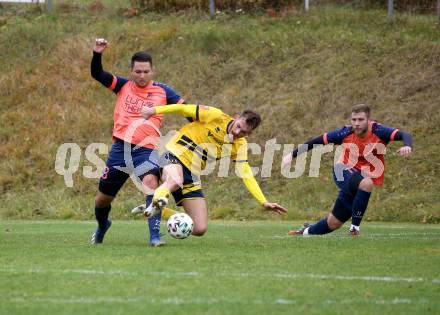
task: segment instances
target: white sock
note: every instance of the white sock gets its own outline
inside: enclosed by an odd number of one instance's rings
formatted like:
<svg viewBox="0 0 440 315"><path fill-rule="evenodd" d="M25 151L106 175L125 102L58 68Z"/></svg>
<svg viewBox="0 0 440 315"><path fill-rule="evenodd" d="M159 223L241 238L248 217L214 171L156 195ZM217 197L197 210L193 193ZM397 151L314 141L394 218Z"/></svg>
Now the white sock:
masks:
<svg viewBox="0 0 440 315"><path fill-rule="evenodd" d="M360 231L360 226L358 226L351 224L350 229L350 230L354 229L358 231Z"/></svg>

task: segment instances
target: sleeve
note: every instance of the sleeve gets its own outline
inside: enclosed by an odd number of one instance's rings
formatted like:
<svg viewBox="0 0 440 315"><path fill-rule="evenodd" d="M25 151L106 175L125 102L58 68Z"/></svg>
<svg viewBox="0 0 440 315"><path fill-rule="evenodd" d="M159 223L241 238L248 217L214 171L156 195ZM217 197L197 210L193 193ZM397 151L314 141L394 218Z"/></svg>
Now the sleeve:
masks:
<svg viewBox="0 0 440 315"><path fill-rule="evenodd" d="M91 76L96 80L106 87L113 91L113 92L117 94L125 83L129 81L126 79L121 77L117 77L110 73L103 70L102 63L102 54L93 51L93 55L91 65Z"/></svg>
<svg viewBox="0 0 440 315"><path fill-rule="evenodd" d="M199 121L203 123L207 123L212 121L220 117L223 113L222 111L214 107L212 107L201 105L185 104L187 105L177 104L174 104L166 106L159 106L155 107L156 111L156 114L178 114L184 117L192 117L195 121Z"/></svg>
<svg viewBox="0 0 440 315"><path fill-rule="evenodd" d="M395 140L395 135L397 134L398 130L398 129L387 126L377 123L376 122L373 126L372 132L383 141L386 143Z"/></svg>
<svg viewBox="0 0 440 315"><path fill-rule="evenodd" d="M312 149L315 144L326 144L324 141L324 135L322 135L308 141L302 146L300 151L299 147L293 150L292 155L293 157L297 157L299 154L303 153Z"/></svg>
<svg viewBox="0 0 440 315"><path fill-rule="evenodd" d="M312 149L313 149L314 145L318 145L319 144L323 145L332 144L342 144L343 140L347 136L351 133L351 126L345 126L345 127L327 132L319 136L309 140L302 145L298 146L299 147L292 151L292 157L296 157L301 154Z"/></svg>
<svg viewBox="0 0 440 315"><path fill-rule="evenodd" d="M191 117L184 117L190 122L194 122L194 119ZM187 104L184 100L181 104Z"/></svg>
<svg viewBox="0 0 440 315"><path fill-rule="evenodd" d="M245 185L248 190L252 195L261 205L266 202L267 202L267 200L264 195L259 186L252 173L252 169L251 168L247 162L242 162L244 163L237 163L236 166L237 170Z"/></svg>
<svg viewBox="0 0 440 315"><path fill-rule="evenodd" d="M158 83L159 86L164 89L166 94L166 98L167 104L180 104L184 103L184 99L183 99L169 86L163 83Z"/></svg>
<svg viewBox="0 0 440 315"><path fill-rule="evenodd" d="M343 141L348 135L352 133L352 127L350 126L343 126L345 127L339 129L333 130L328 132L323 135L323 141L325 145L330 144L335 144L339 145L343 143Z"/></svg>
<svg viewBox="0 0 440 315"><path fill-rule="evenodd" d="M394 134L394 137L390 140L393 141L403 141L405 146L413 147L412 146L412 138L411 134L395 129L398 131Z"/></svg>
<svg viewBox="0 0 440 315"><path fill-rule="evenodd" d="M248 162L248 147L247 142L245 138L241 138L236 140L235 140L231 149L231 158L233 162L239 163L243 163Z"/></svg>

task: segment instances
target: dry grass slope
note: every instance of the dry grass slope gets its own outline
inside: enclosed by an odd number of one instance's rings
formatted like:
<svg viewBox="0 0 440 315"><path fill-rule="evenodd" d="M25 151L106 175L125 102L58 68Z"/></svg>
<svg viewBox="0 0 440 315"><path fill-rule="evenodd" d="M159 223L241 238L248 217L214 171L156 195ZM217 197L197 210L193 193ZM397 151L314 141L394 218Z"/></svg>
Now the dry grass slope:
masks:
<svg viewBox="0 0 440 315"><path fill-rule="evenodd" d="M15 16L4 14L0 40L0 144L1 217L15 217L90 218L97 181L84 178L80 171L74 175L74 188L65 188L62 178L54 172L55 152L63 142L76 142L83 149L93 141L110 144L114 96L91 79L89 72L92 40L97 34L109 38L111 45L104 58L104 67L117 74L128 75L128 59L135 50L148 49L154 54L159 80L170 84L188 100L217 105L230 114L251 107L263 115L264 123L250 140L264 146L267 140L276 138L278 143L300 143L325 131L345 124L352 104L366 102L373 106L375 119L411 132L414 136L414 155L408 162L391 154L387 156L387 176L385 186L374 193L368 213L369 219L439 222L440 218L439 176L440 162L438 155L440 114L438 108L440 101L440 34L434 17L402 15L390 24L382 11L356 11L345 8L323 7L306 14L295 12L280 18L264 16L221 16L214 20L192 13L185 15L139 15L127 20L113 11L97 15L83 10L52 15L36 12ZM330 174L331 157L326 157L319 178L284 179L275 165L271 178L258 178L268 197L287 205L290 211L288 218L315 218L329 211L336 193ZM238 179L210 177L205 180L212 218L265 218ZM127 208L141 202L142 196L130 185L126 185L114 208L114 216L127 217ZM177 118L166 118L165 131L177 128L184 122ZM261 162L261 157L252 156L251 163L258 166ZM282 154L278 151L275 161L279 165ZM390 150L398 149L398 143L393 143ZM86 160L80 165L90 165Z"/></svg>

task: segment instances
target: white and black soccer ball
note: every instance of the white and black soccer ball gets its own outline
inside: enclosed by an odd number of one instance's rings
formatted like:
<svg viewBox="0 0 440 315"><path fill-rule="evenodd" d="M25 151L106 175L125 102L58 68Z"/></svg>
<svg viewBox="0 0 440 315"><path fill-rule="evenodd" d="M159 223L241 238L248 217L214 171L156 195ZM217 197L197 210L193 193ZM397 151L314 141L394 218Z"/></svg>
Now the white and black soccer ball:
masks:
<svg viewBox="0 0 440 315"><path fill-rule="evenodd" d="M169 218L167 222L167 229L169 234L174 238L178 239L182 239L186 238L190 236L193 230L194 225L193 221L189 215L185 213L176 213Z"/></svg>

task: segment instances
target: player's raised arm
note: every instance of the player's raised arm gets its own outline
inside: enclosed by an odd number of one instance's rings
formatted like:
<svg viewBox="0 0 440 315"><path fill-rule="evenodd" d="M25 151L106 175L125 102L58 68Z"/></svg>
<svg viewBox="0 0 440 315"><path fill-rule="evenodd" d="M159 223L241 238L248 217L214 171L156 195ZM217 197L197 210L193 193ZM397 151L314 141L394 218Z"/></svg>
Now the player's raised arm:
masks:
<svg viewBox="0 0 440 315"><path fill-rule="evenodd" d="M238 171L245 185L248 190L259 203L267 210L276 212L278 214L283 214L287 212L287 210L279 204L275 203L268 202L260 188L252 173L252 169L247 162L238 162L236 165Z"/></svg>
<svg viewBox="0 0 440 315"><path fill-rule="evenodd" d="M113 81L113 75L110 73L103 70L102 61L102 54L108 45L108 41L102 38L96 38L93 50L93 55L91 63L91 76L102 84L106 87L110 87Z"/></svg>
<svg viewBox="0 0 440 315"><path fill-rule="evenodd" d="M176 114L180 115L184 117L190 117L194 119L194 121L199 121L204 123L212 121L222 115L222 111L217 108L210 106L187 104L184 105L180 104L170 104L172 105L150 107L144 106L141 111L142 116L146 119L148 119L152 116L158 114Z"/></svg>

